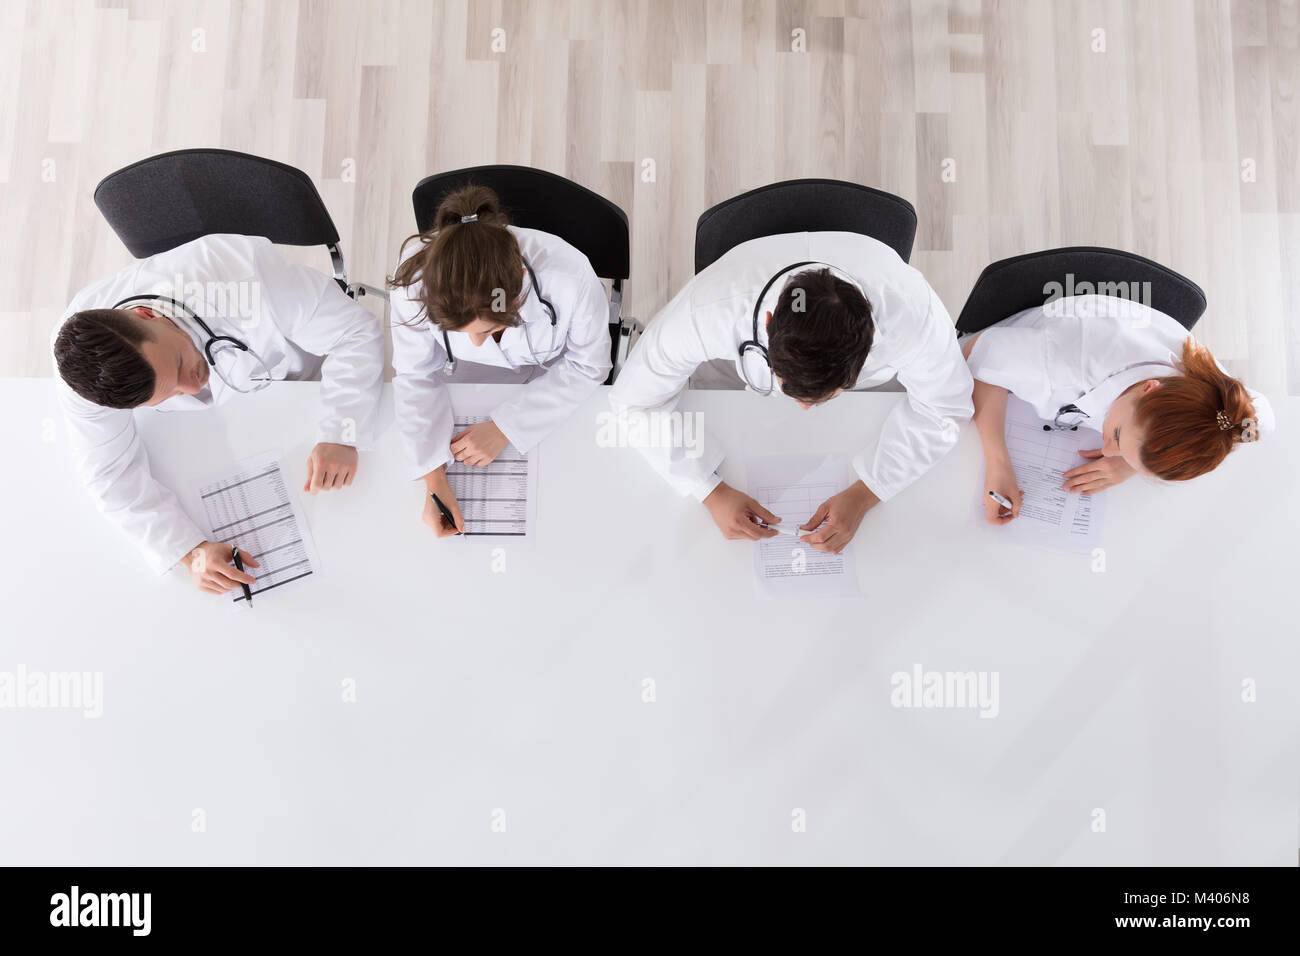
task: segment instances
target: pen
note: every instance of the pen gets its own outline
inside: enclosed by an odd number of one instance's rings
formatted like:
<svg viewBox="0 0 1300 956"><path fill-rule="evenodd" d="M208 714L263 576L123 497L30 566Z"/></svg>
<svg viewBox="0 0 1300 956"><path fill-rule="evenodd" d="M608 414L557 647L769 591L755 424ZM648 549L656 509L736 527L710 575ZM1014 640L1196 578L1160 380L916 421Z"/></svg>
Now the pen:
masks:
<svg viewBox="0 0 1300 956"><path fill-rule="evenodd" d="M442 516L452 528L456 528L456 523L454 517L447 506L439 499L436 493L430 492L430 496L439 510ZM456 534L463 534L463 532L457 530Z"/></svg>
<svg viewBox="0 0 1300 956"><path fill-rule="evenodd" d="M232 546L232 559L236 568L243 573L245 569L237 547ZM252 605L252 596L249 586L245 583L241 583L242 591L250 609Z"/></svg>
<svg viewBox="0 0 1300 956"><path fill-rule="evenodd" d="M1014 506L1012 502L1004 496L994 491L989 491L988 494L994 501L1002 507L1010 510L1014 510Z"/></svg>
<svg viewBox="0 0 1300 956"><path fill-rule="evenodd" d="M802 532L795 528L788 528L766 523L763 519L750 515L751 519L761 527L775 531L779 533L798 537Z"/></svg>

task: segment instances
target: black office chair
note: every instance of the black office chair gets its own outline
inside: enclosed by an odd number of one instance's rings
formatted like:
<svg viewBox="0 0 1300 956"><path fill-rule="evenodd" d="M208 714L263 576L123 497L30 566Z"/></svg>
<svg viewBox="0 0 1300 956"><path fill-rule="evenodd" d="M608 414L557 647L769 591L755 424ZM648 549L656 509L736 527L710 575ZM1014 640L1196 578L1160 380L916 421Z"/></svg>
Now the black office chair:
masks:
<svg viewBox="0 0 1300 956"><path fill-rule="evenodd" d="M975 333L1017 313L1066 294L1101 294L1133 299L1170 316L1190 331L1208 306L1204 292L1196 283L1153 261L1128 252L1100 247L1079 246L1045 250L1000 260L985 267L975 283L955 325L960 336Z"/></svg>
<svg viewBox="0 0 1300 956"><path fill-rule="evenodd" d="M803 179L777 183L755 189L719 203L704 212L697 221L695 244L695 270L697 274L736 245L763 236L812 231L854 232L872 237L892 247L905 262L909 260L917 227L916 211L909 202L895 195L855 183L826 179Z"/></svg>
<svg viewBox="0 0 1300 956"><path fill-rule="evenodd" d="M512 225L544 231L564 239L587 257L597 276L612 281L609 309L612 369L606 383L612 383L627 354L635 322L629 319L626 326L621 313L623 283L630 275L630 236L627 216L619 206L596 193L558 174L525 166L491 165L459 169L429 176L420 181L411 194L417 228L422 234L432 228L439 203L448 192L470 183L490 187L500 199Z"/></svg>
<svg viewBox="0 0 1300 956"><path fill-rule="evenodd" d="M201 148L173 151L146 158L105 176L95 189L94 200L106 220L134 257L141 258L158 254L202 236L221 233L265 237L273 243L298 246L325 245L330 255L336 283L351 297L368 294L387 300L386 291L366 284L349 284L337 229L311 179L301 170L272 160L230 150Z"/></svg>

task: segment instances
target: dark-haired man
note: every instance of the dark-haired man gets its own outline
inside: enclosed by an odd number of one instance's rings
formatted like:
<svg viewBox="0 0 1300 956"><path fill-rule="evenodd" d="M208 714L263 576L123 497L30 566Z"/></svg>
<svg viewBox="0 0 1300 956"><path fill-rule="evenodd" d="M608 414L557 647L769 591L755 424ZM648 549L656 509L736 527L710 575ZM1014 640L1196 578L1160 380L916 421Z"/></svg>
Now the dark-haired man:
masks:
<svg viewBox="0 0 1300 956"><path fill-rule="evenodd" d="M324 274L290 261L265 238L211 234L137 262L77 293L52 339L59 395L79 473L98 507L140 547L152 568L160 574L183 562L202 591L220 593L255 579L233 566L230 545L209 540L185 513L172 492L154 479L131 410L145 405L170 411L204 409L281 380L320 379L322 413L316 428L317 442L308 459L306 492L350 486L357 467L357 446L368 444L375 429L384 363L384 341L380 324ZM256 555L243 560L256 569Z"/></svg>
<svg viewBox="0 0 1300 956"><path fill-rule="evenodd" d="M865 235L840 232L811 232L763 237L739 244L697 275L651 320L612 389L611 401L618 414L670 414L693 372L704 363L721 360L731 364L748 388L761 394L784 394L806 409L832 399L845 390L883 384L896 376L908 395L888 416L878 440L852 459L859 480L822 504L806 525L801 540L820 550L837 553L852 539L868 509L892 497L930 468L958 440L958 422L971 418L973 383L958 346L952 320L929 283L890 247ZM723 458L716 443L705 437L699 448L680 442L644 443L640 450L680 493L703 501L726 538L756 539L776 534L753 520L779 521L750 496L724 483L715 471Z"/></svg>

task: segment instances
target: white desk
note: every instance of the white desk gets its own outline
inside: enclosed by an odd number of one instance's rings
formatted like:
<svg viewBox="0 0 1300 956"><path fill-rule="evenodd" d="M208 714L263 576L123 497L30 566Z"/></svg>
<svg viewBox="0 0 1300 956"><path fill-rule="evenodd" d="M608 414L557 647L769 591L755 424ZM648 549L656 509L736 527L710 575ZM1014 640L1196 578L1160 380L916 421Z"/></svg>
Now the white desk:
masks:
<svg viewBox="0 0 1300 956"><path fill-rule="evenodd" d="M750 545L722 540L699 503L674 496L633 450L597 448L595 415L607 407L604 390L542 447L538 540L506 546L506 573L492 573L493 539L435 539L419 520L422 492L405 473L391 422L349 491L303 498L324 573L237 610L196 591L181 571L158 580L91 505L72 472L47 380L0 381L4 516L2 670L102 671L103 717L58 710L0 710L0 864L630 863L1295 864L1300 650L1295 624L1300 398L1278 401L1279 432L1197 482L1161 489L1133 480L1109 495L1105 573L1092 573L1090 559L1007 546L969 522L981 468L977 437L968 425L957 450L906 493L869 514L854 544L863 596L844 600L760 602L753 598ZM313 431L317 385L282 385L209 414L140 413L158 474L179 488L242 457L280 446L299 488ZM693 392L682 407L704 412L729 449L723 476L740 484L749 451L856 450L901 394L849 394L813 412L739 393ZM893 708L890 676L918 664L935 671L997 671L1000 714L982 720L974 710ZM1258 681L1258 702L1241 702L1242 679ZM343 680L356 680L357 703L342 703ZM1091 832L1094 807L1106 810L1105 833ZM794 808L806 811L806 832L791 831ZM642 702L643 678L655 680L656 702ZM191 831L193 809L206 812L206 832ZM506 832L492 832L495 809L504 809Z"/></svg>

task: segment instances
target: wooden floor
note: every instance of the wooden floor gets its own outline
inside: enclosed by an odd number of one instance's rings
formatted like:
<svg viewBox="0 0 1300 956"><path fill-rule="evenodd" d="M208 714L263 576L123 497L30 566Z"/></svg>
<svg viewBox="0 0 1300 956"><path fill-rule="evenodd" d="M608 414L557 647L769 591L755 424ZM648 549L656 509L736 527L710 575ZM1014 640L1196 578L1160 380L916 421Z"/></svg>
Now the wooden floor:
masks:
<svg viewBox="0 0 1300 956"><path fill-rule="evenodd" d="M491 162L528 164L562 173L620 203L633 223L633 264L626 312L647 320L692 273L693 223L707 206L747 189L783 179L813 176L849 179L902 194L916 205L921 219L913 258L956 316L980 268L996 258L1056 245L1097 244L1125 248L1166 263L1203 284L1211 305L1197 332L1229 368L1263 390L1300 395L1300 4L1295 0L912 0L452 0L128 0L0 0L0 218L8 235L0 259L0 375L49 375L49 332L74 290L130 260L93 205L92 188L104 174L153 152L213 145L258 153L304 168L316 180L343 236L352 278L377 283L391 270L400 240L414 230L409 198L413 183L429 172ZM300 257L327 268L326 255L308 250Z"/></svg>

